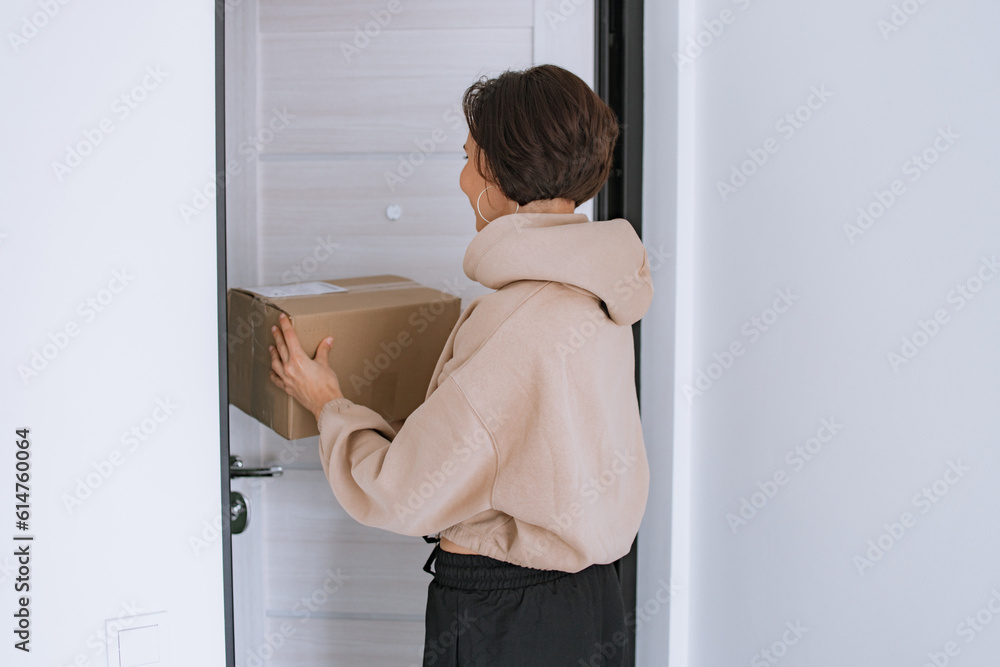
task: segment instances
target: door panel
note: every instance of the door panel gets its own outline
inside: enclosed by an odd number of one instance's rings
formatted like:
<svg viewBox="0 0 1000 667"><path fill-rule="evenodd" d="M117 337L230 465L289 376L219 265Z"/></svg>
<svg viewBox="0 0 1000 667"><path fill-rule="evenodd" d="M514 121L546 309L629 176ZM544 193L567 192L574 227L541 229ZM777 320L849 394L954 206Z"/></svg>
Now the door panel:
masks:
<svg viewBox="0 0 1000 667"><path fill-rule="evenodd" d="M268 617L268 635L280 648L274 650L270 667L329 667L331 655L337 655L337 664L371 667L418 667L422 664L424 632L424 621L400 621L390 620L375 622L365 620L334 618L316 618L304 624L297 618Z"/></svg>
<svg viewBox="0 0 1000 667"><path fill-rule="evenodd" d="M216 211L212 206L198 226L187 226L178 210L192 184L210 181L216 166L216 24L212 4L199 0L153 3L110 0L100 3L8 2L0 9L6 37L0 83L6 94L0 131L3 214L0 218L0 284L5 310L3 325L4 372L0 376L4 534L3 555L21 552L16 561L2 561L0 610L7 621L0 663L7 665L103 665L132 649L155 646L156 664L223 665L231 652L227 533L220 528L225 473L220 464L228 436L225 406L225 353L219 334L225 315Z"/></svg>
<svg viewBox="0 0 1000 667"><path fill-rule="evenodd" d="M325 614L349 613L398 616L405 613L422 622L425 607L427 583L412 573L421 571L430 547L422 540L366 526L351 518L338 503L322 470L287 470L280 483L269 486L265 511L269 548L265 571L268 583L267 606L271 614L300 612L317 589L327 590L330 600L322 606Z"/></svg>

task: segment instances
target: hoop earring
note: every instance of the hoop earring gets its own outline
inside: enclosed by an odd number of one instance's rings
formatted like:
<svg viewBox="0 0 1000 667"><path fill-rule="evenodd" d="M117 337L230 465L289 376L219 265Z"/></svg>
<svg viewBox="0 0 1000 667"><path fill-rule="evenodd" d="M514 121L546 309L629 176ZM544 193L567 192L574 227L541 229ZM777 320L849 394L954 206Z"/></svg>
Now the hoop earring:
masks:
<svg viewBox="0 0 1000 667"><path fill-rule="evenodd" d="M480 207L480 201L482 196L489 188L494 186L488 185L480 194L478 198L477 197L477 201L476 208L477 206L477 211L482 219L488 223L493 222L486 219L481 212ZM517 209L516 207L515 214L519 209L519 205L520 204L516 203Z"/></svg>

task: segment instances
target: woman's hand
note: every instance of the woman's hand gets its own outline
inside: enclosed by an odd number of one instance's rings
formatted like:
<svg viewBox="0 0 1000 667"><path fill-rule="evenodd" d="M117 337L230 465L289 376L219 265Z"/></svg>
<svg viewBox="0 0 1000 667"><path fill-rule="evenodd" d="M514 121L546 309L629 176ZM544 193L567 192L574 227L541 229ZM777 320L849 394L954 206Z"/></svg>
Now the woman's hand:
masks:
<svg viewBox="0 0 1000 667"><path fill-rule="evenodd" d="M327 338L320 342L314 358L310 359L305 353L290 322L285 314L281 313L279 317L280 328L272 327L276 345L268 346L271 357L271 369L270 377L273 382L309 410L318 419L323 406L332 399L343 397L336 374L328 365L328 354L332 344L332 338Z"/></svg>

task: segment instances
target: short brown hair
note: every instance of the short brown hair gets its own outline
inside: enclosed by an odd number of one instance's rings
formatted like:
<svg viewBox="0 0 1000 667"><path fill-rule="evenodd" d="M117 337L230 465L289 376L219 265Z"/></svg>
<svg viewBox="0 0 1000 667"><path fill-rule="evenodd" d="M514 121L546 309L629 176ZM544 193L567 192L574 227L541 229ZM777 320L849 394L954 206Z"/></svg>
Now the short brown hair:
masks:
<svg viewBox="0 0 1000 667"><path fill-rule="evenodd" d="M564 198L571 200L578 206L596 195L608 178L619 131L618 121L612 109L578 76L556 65L540 65L521 71L506 71L494 78L483 77L467 89L463 97L463 109L471 136L480 148L477 167L482 175L495 183L508 198L522 205L534 200Z"/></svg>

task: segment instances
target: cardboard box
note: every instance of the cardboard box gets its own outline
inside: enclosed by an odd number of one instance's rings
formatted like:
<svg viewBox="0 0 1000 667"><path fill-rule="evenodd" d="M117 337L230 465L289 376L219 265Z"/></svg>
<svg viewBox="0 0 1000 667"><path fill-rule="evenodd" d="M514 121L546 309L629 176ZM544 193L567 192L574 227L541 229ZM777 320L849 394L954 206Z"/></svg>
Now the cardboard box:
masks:
<svg viewBox="0 0 1000 667"><path fill-rule="evenodd" d="M270 380L271 360L267 347L275 342L269 327L278 324L279 312L288 315L305 352L313 358L320 341L328 335L334 338L328 361L337 374L344 397L379 412L388 422L408 417L424 400L433 370L448 338L461 313L460 298L395 275L380 275L264 287L232 288L227 292L229 393L229 402L288 440L319 435L314 415Z"/></svg>

